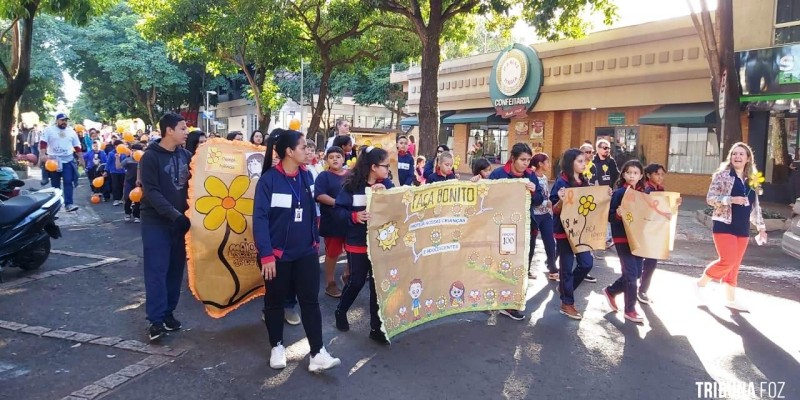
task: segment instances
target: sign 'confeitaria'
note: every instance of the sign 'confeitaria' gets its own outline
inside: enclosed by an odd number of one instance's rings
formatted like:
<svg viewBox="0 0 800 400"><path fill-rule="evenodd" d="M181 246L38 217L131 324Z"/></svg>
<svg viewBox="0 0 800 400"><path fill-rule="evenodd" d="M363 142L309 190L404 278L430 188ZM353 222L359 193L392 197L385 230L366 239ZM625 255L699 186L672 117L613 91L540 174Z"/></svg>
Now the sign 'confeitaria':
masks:
<svg viewBox="0 0 800 400"><path fill-rule="evenodd" d="M522 116L532 109L538 99L543 79L543 71L541 61L536 53L531 47L520 44L515 44L500 53L494 63L489 81L490 85L490 96L497 115L504 118L508 118Z"/></svg>

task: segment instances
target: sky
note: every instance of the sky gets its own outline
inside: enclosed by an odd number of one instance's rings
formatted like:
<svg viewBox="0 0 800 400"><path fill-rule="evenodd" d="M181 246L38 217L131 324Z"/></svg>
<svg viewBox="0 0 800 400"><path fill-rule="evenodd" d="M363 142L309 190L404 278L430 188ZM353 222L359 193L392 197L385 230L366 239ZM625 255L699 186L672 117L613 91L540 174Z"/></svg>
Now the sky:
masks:
<svg viewBox="0 0 800 400"><path fill-rule="evenodd" d="M667 19L689 14L689 10L686 0L613 0L618 8L618 20L610 27L602 25L602 19L598 17L594 25L595 31L618 27L634 25L659 20ZM77 98L80 92L80 83L64 72L64 90L67 103L71 105ZM537 41L535 36L530 28L522 22L518 22L512 33L513 38L522 38L524 43L533 43ZM714 5L717 1L711 1ZM698 0L693 0L696 4Z"/></svg>

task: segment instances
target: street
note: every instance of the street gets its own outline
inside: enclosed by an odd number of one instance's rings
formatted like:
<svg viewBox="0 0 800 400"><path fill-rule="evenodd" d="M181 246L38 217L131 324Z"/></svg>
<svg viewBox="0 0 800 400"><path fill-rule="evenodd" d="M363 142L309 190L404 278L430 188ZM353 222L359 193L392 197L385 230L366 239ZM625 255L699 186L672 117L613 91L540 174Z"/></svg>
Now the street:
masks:
<svg viewBox="0 0 800 400"><path fill-rule="evenodd" d="M800 346L794 321L800 312L800 262L783 254L777 246L749 248L740 275L741 299L752 308L750 313L737 313L722 307L722 288L713 291L718 304L700 308L694 306L694 280L716 253L711 242L678 241L671 260L659 264L650 292L655 304L641 307L647 320L641 327L624 320L621 313L611 313L600 290L619 276L620 264L613 249L602 254L592 271L599 283L585 283L576 291L578 308L585 315L582 321L572 321L559 314L556 286L541 274L529 286L525 321L517 322L499 315L497 326L488 326L486 313L464 313L403 333L386 348L368 340L368 298L365 289L350 312L351 332L341 333L332 326L336 299L320 294L325 344L333 355L342 359L342 365L319 376L307 372L308 346L301 326L285 328L289 366L281 372L268 367L269 347L258 298L218 321L208 317L185 285L176 315L185 327L154 346L148 343L144 313L144 287L142 278L140 225L122 222L122 206L88 204L88 185L84 178L75 193L80 210L59 220L65 237L53 242L53 253L41 270L29 272L6 268L0 288L0 383L4 399L152 399L238 399L255 398L338 399L399 398L441 399L558 398L685 399L726 397L716 391L707 397L701 389L754 388L750 396L735 391L726 398L800 398ZM539 242L535 261L541 266L545 255Z"/></svg>

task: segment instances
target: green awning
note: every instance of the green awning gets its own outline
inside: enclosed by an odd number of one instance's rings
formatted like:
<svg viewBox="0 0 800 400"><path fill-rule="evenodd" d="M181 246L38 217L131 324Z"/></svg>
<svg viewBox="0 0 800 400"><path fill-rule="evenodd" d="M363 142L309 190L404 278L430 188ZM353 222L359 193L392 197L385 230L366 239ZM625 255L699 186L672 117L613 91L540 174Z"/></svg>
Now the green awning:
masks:
<svg viewBox="0 0 800 400"><path fill-rule="evenodd" d="M491 109L492 110L480 110L460 112L444 118L443 123L446 124L456 124L479 123L507 123L510 121L497 116L495 110Z"/></svg>
<svg viewBox="0 0 800 400"><path fill-rule="evenodd" d="M418 117L414 116L413 117L409 117L401 119L400 124L401 125L413 126L417 126L419 125L419 121Z"/></svg>
<svg viewBox="0 0 800 400"><path fill-rule="evenodd" d="M717 113L713 103L696 103L692 104L683 104L665 105L650 113L644 115L639 118L639 124L648 125L712 125L717 123Z"/></svg>

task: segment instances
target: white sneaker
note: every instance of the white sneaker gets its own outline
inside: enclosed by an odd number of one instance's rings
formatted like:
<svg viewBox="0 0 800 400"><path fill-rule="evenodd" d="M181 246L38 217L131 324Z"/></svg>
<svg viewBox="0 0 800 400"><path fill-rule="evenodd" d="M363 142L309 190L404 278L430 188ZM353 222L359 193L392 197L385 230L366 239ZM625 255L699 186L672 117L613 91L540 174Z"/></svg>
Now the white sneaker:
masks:
<svg viewBox="0 0 800 400"><path fill-rule="evenodd" d="M725 306L728 308L738 311L743 312L749 312L749 310L746 306L739 302L735 300L734 301L730 301L726 302Z"/></svg>
<svg viewBox="0 0 800 400"><path fill-rule="evenodd" d="M301 322L301 318L299 314L292 308L285 308L284 311L284 316L286 323L287 323L294 326L299 325Z"/></svg>
<svg viewBox="0 0 800 400"><path fill-rule="evenodd" d="M707 291L706 287L702 287L696 285L695 292L697 304L699 306L705 306L708 304L707 295Z"/></svg>
<svg viewBox="0 0 800 400"><path fill-rule="evenodd" d="M339 358L335 358L330 355L323 346L318 354L310 358L309 367L309 372L318 372L338 366L341 362Z"/></svg>
<svg viewBox="0 0 800 400"><path fill-rule="evenodd" d="M118 206L122 204L122 201L116 200L113 202L113 206Z"/></svg>
<svg viewBox="0 0 800 400"><path fill-rule="evenodd" d="M131 216L133 215L130 215L126 214L124 218L124 222L131 222L133 217Z"/></svg>
<svg viewBox="0 0 800 400"><path fill-rule="evenodd" d="M281 369L285 368L287 364L284 345L280 344L271 349L270 362L270 367L274 369Z"/></svg>
<svg viewBox="0 0 800 400"><path fill-rule="evenodd" d="M141 222L140 218L134 218L133 221L135 223L141 223Z"/></svg>

